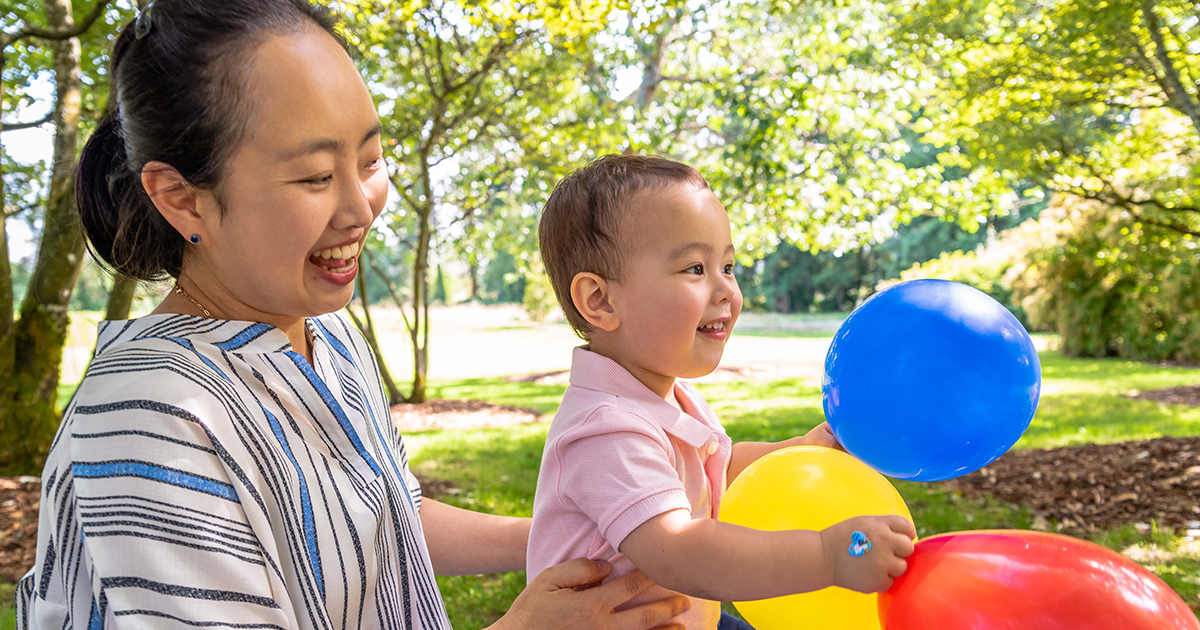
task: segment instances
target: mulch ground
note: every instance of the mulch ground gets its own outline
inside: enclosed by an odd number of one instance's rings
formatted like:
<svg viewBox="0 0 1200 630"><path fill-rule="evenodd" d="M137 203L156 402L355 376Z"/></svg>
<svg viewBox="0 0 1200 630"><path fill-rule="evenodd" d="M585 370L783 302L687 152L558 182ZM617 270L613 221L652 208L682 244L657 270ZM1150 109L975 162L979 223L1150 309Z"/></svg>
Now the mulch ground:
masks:
<svg viewBox="0 0 1200 630"><path fill-rule="evenodd" d="M1028 507L1036 520L1054 521L1067 529L1093 531L1117 525L1155 521L1161 528L1200 529L1200 437L1168 438L1104 445L1084 445L1052 449L1012 451L980 471L942 484L971 498L990 496L1009 503ZM0 581L15 582L35 563L40 480L32 477L0 478ZM398 405L392 408L392 416L402 432L521 424L544 419L537 410L472 401L433 400L417 405ZM1169 390L1139 393L1137 397L1172 404L1200 405L1200 387L1182 387ZM424 480L425 491L431 496L456 493L457 487L437 480Z"/></svg>
<svg viewBox="0 0 1200 630"><path fill-rule="evenodd" d="M1028 507L1033 516L1062 524L1065 528L1092 531L1122 524L1155 522L1163 528L1200 529L1200 437L1168 438L1103 445L1094 444L1048 449L1013 450L979 471L942 483L970 498L991 496L1009 503Z"/></svg>
<svg viewBox="0 0 1200 630"><path fill-rule="evenodd" d="M39 504L40 500L40 479L33 477L19 477L15 478L0 478L0 582L16 582L34 565L36 557L36 536Z"/></svg>
<svg viewBox="0 0 1200 630"><path fill-rule="evenodd" d="M505 426L535 422L542 419L543 414L536 410L528 408L494 404L475 400L450 400L432 399L420 404L398 404L391 408L392 420L402 433L408 433L440 429L458 429Z"/></svg>

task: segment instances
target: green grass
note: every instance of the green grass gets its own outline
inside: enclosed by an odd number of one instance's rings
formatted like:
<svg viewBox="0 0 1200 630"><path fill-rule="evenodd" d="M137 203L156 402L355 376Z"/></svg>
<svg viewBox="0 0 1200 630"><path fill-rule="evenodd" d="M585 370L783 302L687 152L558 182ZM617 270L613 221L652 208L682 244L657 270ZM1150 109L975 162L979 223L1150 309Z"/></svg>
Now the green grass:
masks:
<svg viewBox="0 0 1200 630"><path fill-rule="evenodd" d="M1057 351L1042 352L1043 393L1037 414L1017 448L1043 448L1074 444L1146 439L1166 435L1181 436L1200 435L1200 409L1124 399L1127 393L1200 383L1200 369L1174 368L1117 360L1064 359ZM548 422L507 428L419 433L406 436L412 467L419 476L452 482L459 492L438 498L461 507L495 513L529 516ZM802 433L823 421L820 387L801 381L703 383L700 387L734 440L776 441ZM992 528L1030 528L1031 521L1028 510L994 500L972 501L934 485L900 482L896 484L913 514L921 536L940 532ZM501 615L525 583L524 572L500 575L438 578L454 627L483 628ZM1162 531L1141 535L1130 525L1097 533L1091 539L1117 551L1132 548L1156 551L1156 559L1145 564L1191 603L1200 603L1200 557L1177 554L1182 540ZM431 382L429 396L450 399L474 399L535 409L550 416L557 408L565 386L507 382L501 378ZM0 608L0 620L12 614Z"/></svg>
<svg viewBox="0 0 1200 630"><path fill-rule="evenodd" d="M1145 439L1167 435L1200 435L1200 409L1129 400L1121 396L1132 391L1200 384L1200 370L1157 366L1125 361L1066 359L1054 351L1041 353L1045 388L1038 413L1016 448L1043 448L1071 444ZM421 476L450 481L459 487L459 494L441 498L461 507L513 515L529 515L547 423L503 429L431 432L406 436L414 470ZM802 382L786 381L705 384L699 385L734 440L778 441L806 431L823 421L819 387ZM1031 528L1028 510L992 499L971 500L933 485L897 481L896 485L912 512L922 537L941 532L993 528ZM524 583L524 573L440 580L454 627L482 627L500 616ZM1129 525L1098 533L1091 539L1112 549L1145 548L1162 551L1160 560L1145 564L1191 603L1200 602L1200 557L1173 554L1183 540L1161 531L1141 536ZM473 379L433 384L438 397L471 397L553 413L564 387L508 382L497 379Z"/></svg>
<svg viewBox="0 0 1200 630"><path fill-rule="evenodd" d="M7 583L0 582L0 630L15 630L16 625L15 612L15 591L16 585Z"/></svg>

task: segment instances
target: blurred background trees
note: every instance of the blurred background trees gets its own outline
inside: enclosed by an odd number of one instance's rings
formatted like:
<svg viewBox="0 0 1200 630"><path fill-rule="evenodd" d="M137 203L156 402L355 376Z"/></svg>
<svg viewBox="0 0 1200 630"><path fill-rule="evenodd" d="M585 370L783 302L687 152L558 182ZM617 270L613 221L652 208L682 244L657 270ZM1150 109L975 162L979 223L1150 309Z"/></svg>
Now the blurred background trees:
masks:
<svg viewBox="0 0 1200 630"><path fill-rule="evenodd" d="M372 338L371 306L403 309L414 373L387 376L392 401L425 399L431 303L522 302L535 321L556 310L537 255L536 224L541 205L558 179L597 156L615 152L656 153L689 162L701 170L730 213L739 250L737 273L750 309L791 313L848 311L883 286L903 278L942 277L970 283L1000 299L1033 329L1059 332L1065 354L1200 362L1200 210L1196 162L1200 139L1200 11L1183 1L867 0L802 2L733 0L629 3L595 0L464 3L439 0L331 0L378 103L391 175L391 199L368 244L353 315ZM109 278L84 259L65 184L77 150L107 106L107 56L114 34L137 10L131 0L9 0L3 15L0 139L0 153L5 228L0 239L0 431L19 437L0 458L13 469L32 470L55 425L54 393L67 310L106 310L116 318L128 315L135 285Z"/></svg>

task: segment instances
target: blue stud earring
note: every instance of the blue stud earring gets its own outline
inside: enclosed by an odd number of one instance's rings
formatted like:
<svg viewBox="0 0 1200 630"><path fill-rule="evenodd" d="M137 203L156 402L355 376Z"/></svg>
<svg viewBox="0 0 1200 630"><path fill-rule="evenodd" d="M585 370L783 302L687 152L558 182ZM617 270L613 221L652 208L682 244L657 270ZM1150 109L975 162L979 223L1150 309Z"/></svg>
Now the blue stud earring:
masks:
<svg viewBox="0 0 1200 630"><path fill-rule="evenodd" d="M199 244L200 240L200 236L197 234L192 234L189 239L192 244Z"/></svg>

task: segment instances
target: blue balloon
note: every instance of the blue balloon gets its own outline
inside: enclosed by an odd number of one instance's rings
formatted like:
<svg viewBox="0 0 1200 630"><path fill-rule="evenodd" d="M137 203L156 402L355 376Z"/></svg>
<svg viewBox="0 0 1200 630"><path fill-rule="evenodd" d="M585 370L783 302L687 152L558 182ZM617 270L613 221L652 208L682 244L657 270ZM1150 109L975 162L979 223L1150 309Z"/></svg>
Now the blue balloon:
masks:
<svg viewBox="0 0 1200 630"><path fill-rule="evenodd" d="M1041 372L1039 357L1026 330L1008 310L985 293L963 284L942 280L916 280L895 285L869 298L850 315L836 333L826 358L823 385L823 407L833 432L847 451L887 476L918 481L936 481L957 477L982 468L1003 454L1021 437L1035 413L1040 394Z"/></svg>

